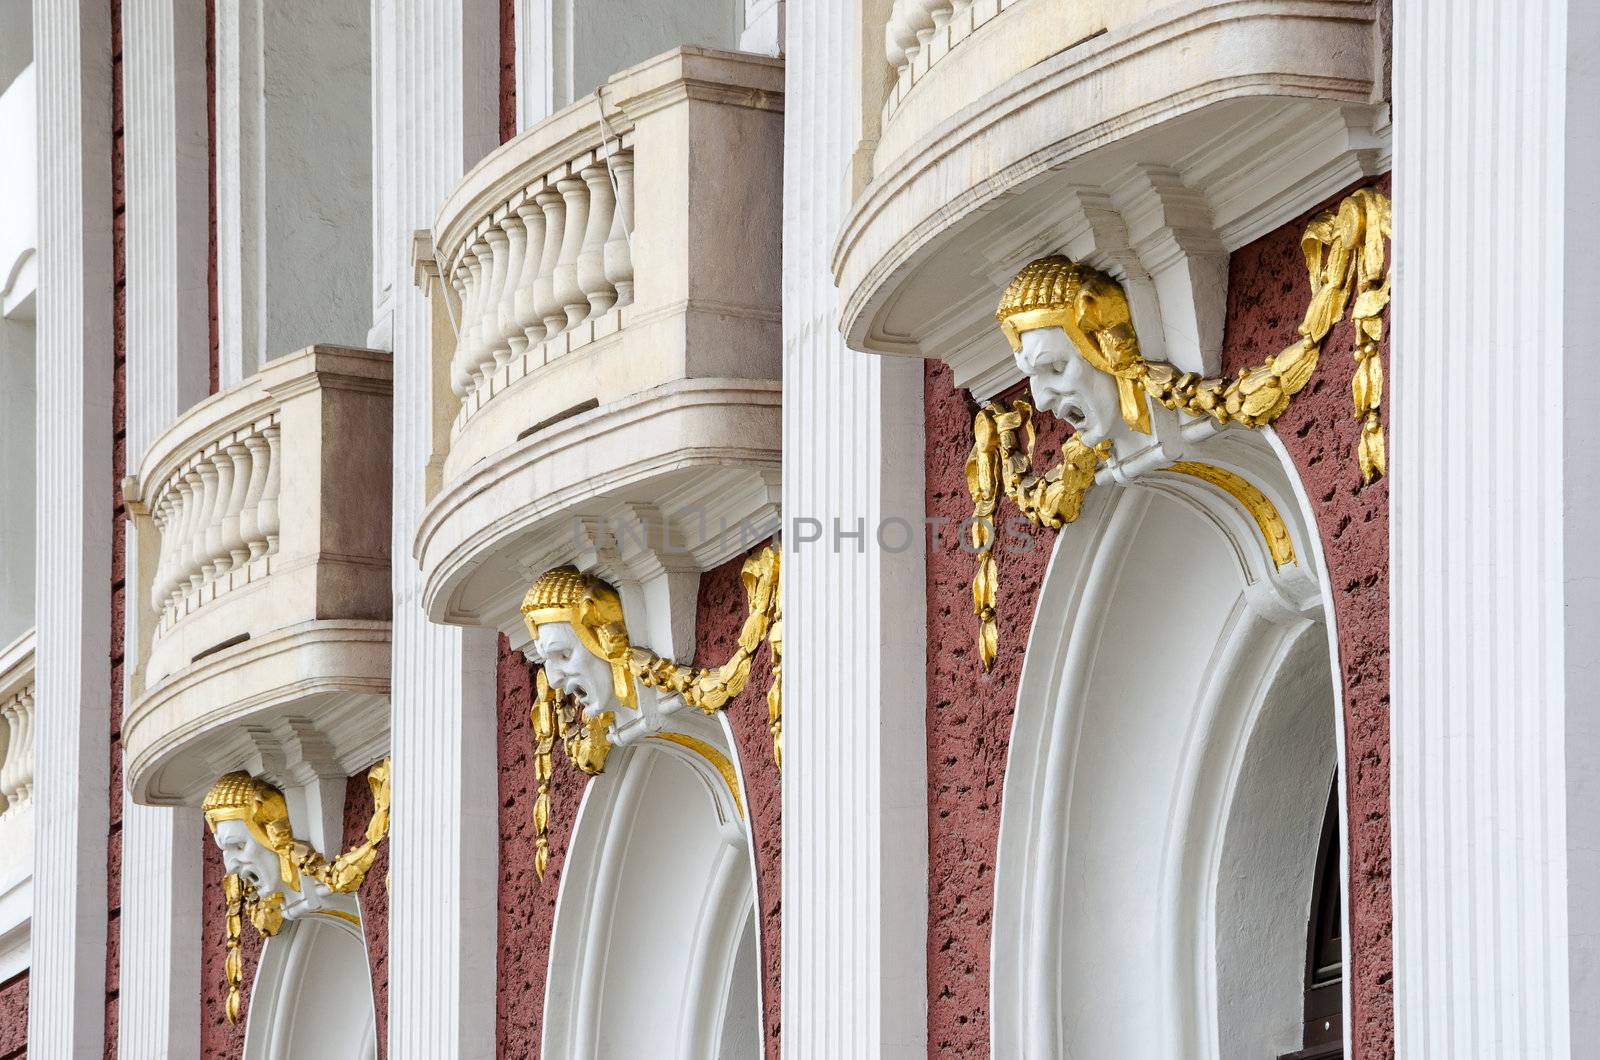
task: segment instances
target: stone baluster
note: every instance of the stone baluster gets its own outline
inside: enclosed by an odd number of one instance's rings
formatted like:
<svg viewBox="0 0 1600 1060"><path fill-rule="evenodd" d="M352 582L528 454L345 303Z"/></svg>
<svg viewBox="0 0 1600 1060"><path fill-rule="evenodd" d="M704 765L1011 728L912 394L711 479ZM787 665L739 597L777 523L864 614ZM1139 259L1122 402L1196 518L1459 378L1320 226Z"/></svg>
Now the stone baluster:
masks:
<svg viewBox="0 0 1600 1060"><path fill-rule="evenodd" d="M213 581L229 568L231 559L225 538L225 529L228 507L231 501L233 481L233 463L220 446L208 458L216 476L216 481L211 511L207 521L205 576L207 582Z"/></svg>
<svg viewBox="0 0 1600 1060"><path fill-rule="evenodd" d="M633 299L633 275L630 239L633 222L633 161L631 152L620 152L609 161L616 180L616 202L610 231L604 249L605 277L616 292L616 306L621 307L630 304Z"/></svg>
<svg viewBox="0 0 1600 1060"><path fill-rule="evenodd" d="M176 494L171 482L161 492L152 513L152 520L155 525L159 540L157 565L152 577L148 602L151 610L160 612L167 590L167 580L172 564L173 523L176 516Z"/></svg>
<svg viewBox="0 0 1600 1060"><path fill-rule="evenodd" d="M467 380L467 394L475 389L477 381L478 352L482 343L484 290L489 278L490 264L487 259L488 247L486 242L480 239L469 251L464 260L468 271L467 284L468 299L463 302L462 331L460 342L460 368Z"/></svg>
<svg viewBox="0 0 1600 1060"><path fill-rule="evenodd" d="M250 453L242 441L234 440L226 445L225 454L232 465L232 487L223 523L222 544L228 555L225 571L239 570L249 559L249 551L243 536L243 509L248 490L250 475Z"/></svg>
<svg viewBox="0 0 1600 1060"><path fill-rule="evenodd" d="M451 283L456 293L456 346L450 362L451 385L454 393L458 398L464 398L472 391L472 377L466 367L467 353L468 323L472 290L470 286L471 277L466 262L464 254L451 275Z"/></svg>
<svg viewBox="0 0 1600 1060"><path fill-rule="evenodd" d="M605 245L612 226L615 200L611 187L609 170L603 161L597 161L582 170L580 174L588 189L588 215L584 238L577 265L577 281L588 302L587 318L596 318L608 311L617 300L616 290L605 275Z"/></svg>
<svg viewBox="0 0 1600 1060"><path fill-rule="evenodd" d="M565 202L566 212L560 258L555 275L555 296L564 310L565 318L564 331L573 328L587 317L590 311L589 301L578 281L578 262L583 248L589 210L587 185L581 177L568 175L557 182L557 189Z"/></svg>
<svg viewBox="0 0 1600 1060"><path fill-rule="evenodd" d="M258 532L267 539L265 554L270 555L277 552L280 523L279 518L280 446L280 426L274 422L263 430L268 449L266 461L267 468L261 497L257 509Z"/></svg>
<svg viewBox="0 0 1600 1060"><path fill-rule="evenodd" d="M162 590L151 603L157 612L176 603L182 590L187 584L188 547L194 502L192 485L185 472L180 472L174 476L168 491L175 496L174 510L169 520L169 530L164 539L164 547L169 551L169 565L164 578Z"/></svg>
<svg viewBox="0 0 1600 1060"><path fill-rule="evenodd" d="M520 355L532 345L542 341L545 335L544 323L537 309L537 291L545 234L544 212L530 194L515 210L524 231L524 256L518 272L518 281L513 298L513 311L514 323L520 334L513 334L510 340L512 355Z"/></svg>
<svg viewBox="0 0 1600 1060"><path fill-rule="evenodd" d="M250 560L260 559L267 554L267 535L261 529L261 496L267 489L267 439L258 431L253 431L245 440L245 448L250 451L250 483L245 488L245 503L238 513L238 533L245 541L245 548L250 550Z"/></svg>
<svg viewBox="0 0 1600 1060"><path fill-rule="evenodd" d="M498 304L498 323L499 335L495 351L495 365L496 371L509 362L513 354L525 347L526 339L516 319L516 296L521 280L521 273L526 255L526 236L520 212L507 213L500 223L508 241L504 253L506 264Z"/></svg>
<svg viewBox="0 0 1600 1060"><path fill-rule="evenodd" d="M544 339L554 338L566 328L566 315L556 291L556 281L565 230L565 201L562 194L547 185L534 198L544 215L545 233L535 292L535 304L544 326Z"/></svg>
<svg viewBox="0 0 1600 1060"><path fill-rule="evenodd" d="M954 0L918 0L918 4L923 10L931 26L918 29L918 38L922 47L926 48L934 36L948 24L954 12Z"/></svg>
<svg viewBox="0 0 1600 1060"><path fill-rule="evenodd" d="M488 249L488 261L485 269L484 288L480 311L482 317L480 336L472 368L479 385L486 386L496 364L502 362L501 348L500 307L506 275L509 243L507 234L498 223L491 223L484 236ZM504 356L509 357L508 346Z"/></svg>
<svg viewBox="0 0 1600 1060"><path fill-rule="evenodd" d="M197 460L190 468L186 478L189 482L189 540L184 548L184 582L179 588L183 592L194 592L205 579L205 520L211 513L211 496L216 490L216 473L205 460Z"/></svg>
<svg viewBox="0 0 1600 1060"><path fill-rule="evenodd" d="M0 728L4 729L3 757L0 757L0 806L6 814L24 809L31 800L34 766L33 728L34 716L34 686L30 685L24 688L0 709Z"/></svg>
<svg viewBox="0 0 1600 1060"><path fill-rule="evenodd" d="M894 0L890 15L885 27L885 55L889 64L898 74L911 64L920 46L915 27L912 23L909 11L915 0Z"/></svg>

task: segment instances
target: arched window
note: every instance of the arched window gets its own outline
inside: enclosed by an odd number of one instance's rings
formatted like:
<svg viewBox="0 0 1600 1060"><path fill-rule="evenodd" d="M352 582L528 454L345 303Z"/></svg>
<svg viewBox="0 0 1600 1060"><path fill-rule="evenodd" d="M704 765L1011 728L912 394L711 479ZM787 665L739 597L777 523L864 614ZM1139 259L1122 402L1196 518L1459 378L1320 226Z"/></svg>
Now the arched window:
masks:
<svg viewBox="0 0 1600 1060"><path fill-rule="evenodd" d="M1336 778L1330 790L1322 827L1307 931L1303 1047L1280 1060L1324 1060L1344 1056L1342 1028L1342 920L1340 882L1338 791Z"/></svg>

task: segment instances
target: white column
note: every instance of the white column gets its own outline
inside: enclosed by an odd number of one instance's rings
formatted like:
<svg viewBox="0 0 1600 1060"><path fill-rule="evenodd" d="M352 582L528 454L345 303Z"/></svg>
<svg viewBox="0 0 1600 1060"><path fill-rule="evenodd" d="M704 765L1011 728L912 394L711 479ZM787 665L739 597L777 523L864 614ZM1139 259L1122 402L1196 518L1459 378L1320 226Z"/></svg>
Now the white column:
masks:
<svg viewBox="0 0 1600 1060"><path fill-rule="evenodd" d="M35 857L33 962L30 979L29 1054L47 1059L103 1056L107 914L107 884L112 374L111 26L105 0L64 0L35 6L34 51L38 81L39 137L38 439Z"/></svg>
<svg viewBox="0 0 1600 1060"><path fill-rule="evenodd" d="M395 226L387 235L392 249L394 301L393 687L394 821L391 837L390 1056L397 1059L490 1058L495 1055L497 860L498 853L494 633L428 624L421 613L412 544L424 501L425 471L432 448L434 402L454 401L453 394L432 391L431 334L427 301L411 282L411 232L430 228L441 203L468 168L497 143L498 7L488 0L383 1L379 19L393 20L397 126L391 164L382 168L396 177Z"/></svg>
<svg viewBox="0 0 1600 1060"><path fill-rule="evenodd" d="M208 393L209 353L205 11L201 0L123 0L123 50L127 360L126 454L129 471L137 468L150 441ZM199 1044L201 876L200 822L194 811L141 806L123 794L121 955L118 1051L123 1060L198 1057ZM125 659L139 659L145 624L155 618L138 589L145 581L135 534L131 521L127 529ZM131 702L133 666L123 694Z"/></svg>
<svg viewBox="0 0 1600 1060"><path fill-rule="evenodd" d="M1600 554L1593 545L1600 519L1599 420L1588 394L1600 327L1595 295L1600 272L1588 243L1600 216L1592 177L1599 159L1600 83L1594 63L1600 8L1587 0L1518 4L1480 0L1423 0L1395 5L1395 284L1391 415L1393 844L1397 1051L1401 1057L1588 1056L1600 1017L1596 981L1600 942L1595 645L1600 642Z"/></svg>
<svg viewBox="0 0 1600 1060"><path fill-rule="evenodd" d="M786 94L784 275L785 757L783 775L783 1054L791 1058L926 1057L927 842L922 365L919 361L885 359L846 350L837 330L838 304L827 256L843 216L857 125L847 87L854 82L852 2L819 0L790 14ZM895 517L914 525L910 551L889 552L875 541L876 528ZM823 540L801 544L806 519L820 520ZM906 528L889 526L883 536L893 546L904 540ZM864 539L837 539L834 530L864 530Z"/></svg>

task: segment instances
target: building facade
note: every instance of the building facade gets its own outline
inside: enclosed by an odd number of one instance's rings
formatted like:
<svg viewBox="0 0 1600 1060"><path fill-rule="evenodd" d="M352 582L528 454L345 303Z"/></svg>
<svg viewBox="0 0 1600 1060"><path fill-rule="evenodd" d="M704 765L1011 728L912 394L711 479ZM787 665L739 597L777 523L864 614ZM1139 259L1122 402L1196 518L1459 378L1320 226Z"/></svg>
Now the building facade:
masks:
<svg viewBox="0 0 1600 1060"><path fill-rule="evenodd" d="M1576 0L434 0L0 0L0 715L0 1058L514 1057L1561 1057L1585 1054L1600 1008L1596 725L1587 663L1600 622L1592 411L1579 399L1599 329L1584 233L1597 220L1600 10Z"/></svg>

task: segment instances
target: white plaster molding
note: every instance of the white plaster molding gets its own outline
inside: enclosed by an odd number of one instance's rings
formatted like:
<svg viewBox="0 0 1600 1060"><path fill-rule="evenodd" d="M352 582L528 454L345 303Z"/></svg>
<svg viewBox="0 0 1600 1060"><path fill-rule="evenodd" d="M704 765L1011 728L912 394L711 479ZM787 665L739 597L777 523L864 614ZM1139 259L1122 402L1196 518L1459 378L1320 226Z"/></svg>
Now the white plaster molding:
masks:
<svg viewBox="0 0 1600 1060"><path fill-rule="evenodd" d="M1184 185L1179 174L1167 166L1138 165L1112 184L1111 198L1124 220L1128 237L1143 271L1152 281L1161 313L1163 358L1186 370L1213 377L1219 373L1227 292L1228 253L1216 234L1205 198Z"/></svg>
<svg viewBox="0 0 1600 1060"><path fill-rule="evenodd" d="M122 10L126 214L126 447L128 467L137 468L150 441L209 392L208 216L206 43L204 5L194 0L129 0ZM120 1056L143 1059L198 1057L200 969L201 867L198 818L193 814L140 806L124 793L121 836L120 997L117 1043ZM126 593L124 659L137 660L154 617L137 591ZM146 560L139 552L137 531L127 526L126 584L137 586ZM126 702L136 666L130 665L123 689Z"/></svg>
<svg viewBox="0 0 1600 1060"><path fill-rule="evenodd" d="M995 931L991 942L994 1055L1274 1055L1298 1047L1303 935L1280 930L1305 914L1336 742L1334 675L1317 613L1260 610L1247 597L1258 533L1248 521L1231 518L1232 499L1195 493L1181 498L1221 532L1210 534L1172 500L1164 478L1153 476L1125 489L1107 485L1089 493L1081 518L1062 531L1044 578L1025 660L1009 754L996 871ZM1277 737L1257 739L1268 705ZM1087 859L1098 868L1086 876L1067 867ZM1130 943L1127 923L1148 927ZM1239 830L1274 838L1254 845ZM1302 740L1307 724L1325 736Z"/></svg>
<svg viewBox="0 0 1600 1060"><path fill-rule="evenodd" d="M424 501L436 403L453 397L433 394L432 331L427 299L412 284L409 248L413 232L430 227L440 204L468 169L497 143L498 5L482 0L448 0L419 7L379 0L374 40L393 40L394 113L405 116L382 151L381 173L393 174L395 210L384 238L396 251L393 257L394 438L391 573L394 604L392 663L393 798L406 811L396 814L389 842L394 887L390 907L389 1055L394 1060L488 1060L495 1056L496 953L497 799L495 730L495 638L491 632L429 624L417 603L421 583L415 566L400 559L409 553Z"/></svg>
<svg viewBox="0 0 1600 1060"><path fill-rule="evenodd" d="M338 918L311 917L287 922L278 935L266 940L251 990L245 1032L244 1057L251 1058L303 1057L316 1054L359 1060L377 1060L373 995L362 929Z"/></svg>
<svg viewBox="0 0 1600 1060"><path fill-rule="evenodd" d="M835 327L839 304L822 239L840 229L855 141L854 100L839 87L854 83L855 8L842 0L820 0L788 25L788 91L808 105L786 111L784 214L784 510L786 519L817 518L825 529L824 541L802 546L791 532L784 557L785 669L782 994L784 1058L927 1057L927 812L924 540L919 528L903 553L879 548L873 536L887 517L922 527L924 470L921 366L847 351ZM864 537L838 543L825 535L835 527ZM858 725L863 706L874 712L875 724Z"/></svg>
<svg viewBox="0 0 1600 1060"><path fill-rule="evenodd" d="M744 969L737 960L741 938L756 914L753 860L742 792L732 792L720 770L697 752L664 740L649 739L613 751L604 773L587 782L564 861L552 935L542 1043L543 1055L617 1057L648 1055L690 1060L727 1054L718 1048L730 996L761 997L756 983L729 989L735 969L759 978L759 966ZM703 740L732 761L738 760L721 719L677 714L668 727ZM555 783L586 783L577 772L559 766Z"/></svg>
<svg viewBox="0 0 1600 1060"><path fill-rule="evenodd" d="M206 912L202 900L202 817L193 810L140 805L124 792L122 811L122 849L119 988L118 1055L139 1060L181 1060L200 1056L200 1011L201 921Z"/></svg>
<svg viewBox="0 0 1600 1060"><path fill-rule="evenodd" d="M1594 454L1600 435L1584 386L1561 386L1593 365L1600 326L1596 266L1584 237L1600 219L1592 175L1600 158L1600 87L1592 57L1600 41L1600 7L1580 0L1513 8L1486 0L1427 0L1396 5L1394 90L1396 115L1393 359L1386 395L1390 433L1393 886L1396 1047L1399 1056L1586 1056L1600 1030L1600 863L1596 847L1600 738L1595 725L1594 645L1600 633L1600 560L1593 547L1600 497ZM1526 140L1484 151L1480 118L1492 107L1498 127L1531 130ZM1522 293L1515 313L1502 310L1508 281ZM1506 351L1515 349L1517 370L1508 374Z"/></svg>
<svg viewBox="0 0 1600 1060"><path fill-rule="evenodd" d="M108 5L94 0L65 0L35 6L34 47L39 109L39 273L36 363L49 366L49 385L38 390L37 752L34 904L28 1052L43 1057L98 1057L104 1052L109 760L111 490L112 348L111 30Z"/></svg>
<svg viewBox="0 0 1600 1060"><path fill-rule="evenodd" d="M18 871L0 879L0 982L4 982L29 969L32 962L32 934L33 880L31 871Z"/></svg>

